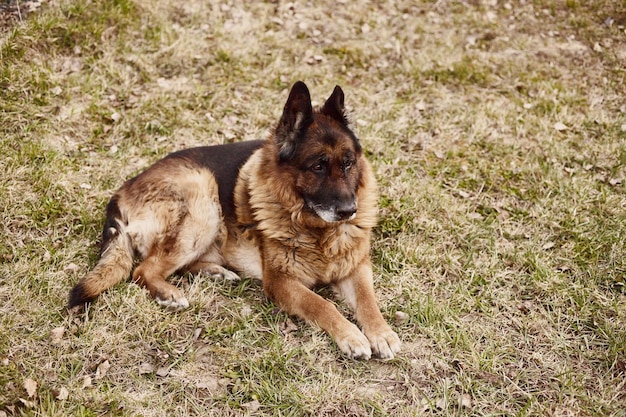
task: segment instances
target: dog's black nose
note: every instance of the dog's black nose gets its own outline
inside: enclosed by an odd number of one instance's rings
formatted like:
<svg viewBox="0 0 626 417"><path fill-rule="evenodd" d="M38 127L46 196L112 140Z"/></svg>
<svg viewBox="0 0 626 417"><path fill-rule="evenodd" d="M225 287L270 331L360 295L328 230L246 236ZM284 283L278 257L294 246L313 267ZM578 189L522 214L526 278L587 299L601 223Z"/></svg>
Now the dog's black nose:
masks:
<svg viewBox="0 0 626 417"><path fill-rule="evenodd" d="M357 206L355 201L351 201L349 202L345 202L337 206L336 213L338 217L342 220L343 220L347 219L351 217L355 214L357 210Z"/></svg>

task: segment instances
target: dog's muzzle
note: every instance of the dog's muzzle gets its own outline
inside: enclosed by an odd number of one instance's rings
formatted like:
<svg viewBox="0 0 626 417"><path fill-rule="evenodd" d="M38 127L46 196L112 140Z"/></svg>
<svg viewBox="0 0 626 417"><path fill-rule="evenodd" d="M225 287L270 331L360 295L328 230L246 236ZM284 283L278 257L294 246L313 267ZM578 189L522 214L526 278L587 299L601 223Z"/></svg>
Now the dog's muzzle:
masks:
<svg viewBox="0 0 626 417"><path fill-rule="evenodd" d="M330 223L353 220L356 216L357 210L356 200L352 200L327 207L320 204L313 204L307 201L307 206L318 216L323 220Z"/></svg>

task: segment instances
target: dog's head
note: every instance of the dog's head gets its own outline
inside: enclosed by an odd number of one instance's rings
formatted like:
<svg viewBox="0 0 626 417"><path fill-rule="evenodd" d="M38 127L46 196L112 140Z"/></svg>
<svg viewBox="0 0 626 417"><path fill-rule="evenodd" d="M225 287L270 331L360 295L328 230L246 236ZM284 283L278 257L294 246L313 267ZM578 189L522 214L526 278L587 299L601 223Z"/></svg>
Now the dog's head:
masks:
<svg viewBox="0 0 626 417"><path fill-rule="evenodd" d="M327 223L346 221L355 218L358 208L357 192L361 179L362 149L356 136L349 128L344 106L344 93L338 85L320 109L313 109L308 88L303 82L299 81L292 87L281 118L274 134L278 159L279 168L290 173L296 192L304 202L305 208Z"/></svg>

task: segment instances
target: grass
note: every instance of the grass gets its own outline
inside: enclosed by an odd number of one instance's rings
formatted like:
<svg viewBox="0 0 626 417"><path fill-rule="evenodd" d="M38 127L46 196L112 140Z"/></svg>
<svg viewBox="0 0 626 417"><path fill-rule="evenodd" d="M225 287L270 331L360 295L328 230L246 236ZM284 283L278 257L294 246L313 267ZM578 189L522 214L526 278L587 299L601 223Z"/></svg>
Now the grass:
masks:
<svg viewBox="0 0 626 417"><path fill-rule="evenodd" d="M27 19L0 31L0 214L0 415L136 416L223 415L407 416L422 415L503 416L623 416L626 408L626 143L624 3L616 1L406 2L282 3L248 2L80 0L48 3ZM355 362L343 358L326 334L277 310L263 295L258 282L221 283L202 277L175 277L193 304L187 311L169 315L129 281L103 294L82 317L69 317L64 308L69 288L95 263L105 203L120 183L169 152L185 147L264 137L278 118L289 86L298 79L306 80L318 105L337 84L343 86L355 129L374 164L381 190L381 215L372 250L382 311L403 340L403 351L392 361ZM37 383L35 392L27 392L27 378Z"/></svg>

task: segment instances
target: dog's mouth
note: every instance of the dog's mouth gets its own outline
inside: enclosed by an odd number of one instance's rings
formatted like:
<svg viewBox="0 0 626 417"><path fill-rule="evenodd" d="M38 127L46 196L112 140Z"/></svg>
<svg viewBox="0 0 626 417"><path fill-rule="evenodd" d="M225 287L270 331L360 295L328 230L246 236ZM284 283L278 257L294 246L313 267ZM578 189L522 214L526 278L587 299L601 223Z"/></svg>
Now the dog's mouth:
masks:
<svg viewBox="0 0 626 417"><path fill-rule="evenodd" d="M357 214L357 206L356 201L343 202L338 204L328 206L323 204L317 204L307 200L306 203L307 207L315 213L319 217L326 222L330 223L334 223L353 220Z"/></svg>

